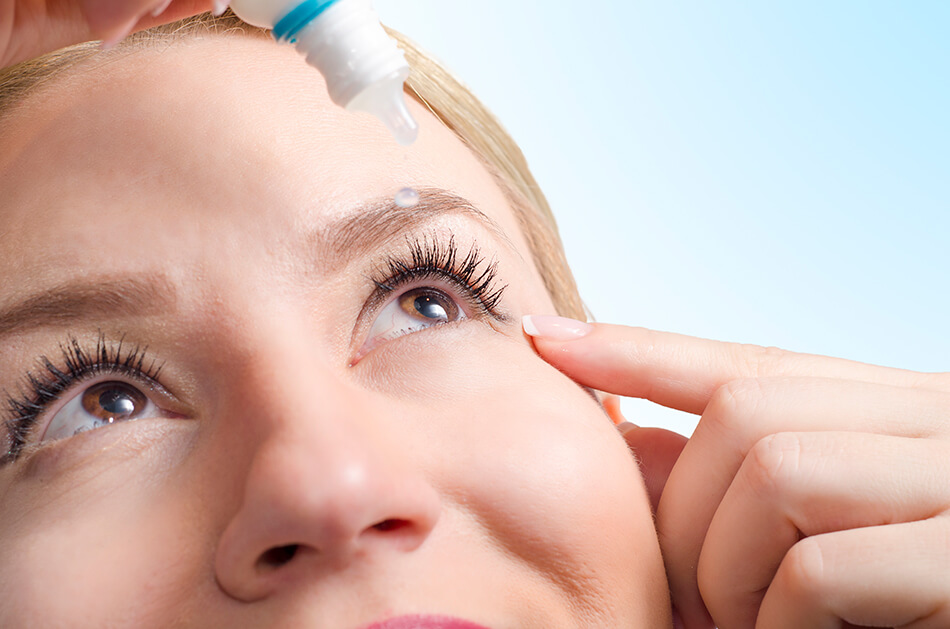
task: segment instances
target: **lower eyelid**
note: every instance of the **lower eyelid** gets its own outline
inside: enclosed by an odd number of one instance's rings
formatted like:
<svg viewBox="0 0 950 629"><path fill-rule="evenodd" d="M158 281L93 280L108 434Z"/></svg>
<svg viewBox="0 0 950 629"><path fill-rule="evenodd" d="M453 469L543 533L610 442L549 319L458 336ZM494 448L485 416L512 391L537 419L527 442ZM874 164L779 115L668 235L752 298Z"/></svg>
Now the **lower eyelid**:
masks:
<svg viewBox="0 0 950 629"><path fill-rule="evenodd" d="M145 421L86 431L71 438L29 444L22 449L16 457L21 466L16 473L20 478L40 478L45 476L73 481L81 476L71 474L97 464L115 465L127 461L142 461L148 450L161 449L169 454L161 459L149 457L150 473L156 471L151 467L161 460L161 466L171 467L176 464L174 459L184 457L188 453L187 442L193 441L198 432L180 422L153 422Z"/></svg>
<svg viewBox="0 0 950 629"><path fill-rule="evenodd" d="M350 361L348 366L353 367L368 355L382 347L399 340L405 337L428 333L434 331L445 328L453 328L460 324L463 324L474 319L464 315L462 318L452 321L436 324L427 328L412 331L408 331L374 341L368 339L358 350Z"/></svg>
<svg viewBox="0 0 950 629"><path fill-rule="evenodd" d="M65 391L57 395L57 399L55 403L47 405L36 417L34 425L30 427L26 437L28 444L21 451L27 449L32 444L42 445L51 424L56 415L90 388L102 383L111 382L120 382L137 389L143 393L148 401L157 410L156 415L167 418L182 418L186 416L166 408L175 405L170 403L171 394L156 382L140 382L136 378L119 374L102 373L91 377L81 379L73 384ZM54 441L59 441L67 438L59 438Z"/></svg>

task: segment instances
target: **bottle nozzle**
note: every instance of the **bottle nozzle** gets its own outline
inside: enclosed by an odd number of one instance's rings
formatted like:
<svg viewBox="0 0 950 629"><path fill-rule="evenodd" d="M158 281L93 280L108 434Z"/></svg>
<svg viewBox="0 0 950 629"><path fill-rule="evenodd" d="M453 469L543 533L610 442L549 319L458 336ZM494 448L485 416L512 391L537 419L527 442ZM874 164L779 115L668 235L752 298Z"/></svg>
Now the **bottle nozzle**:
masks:
<svg viewBox="0 0 950 629"><path fill-rule="evenodd" d="M405 146L413 143L418 136L419 126L410 112L404 98L403 85L406 78L405 73L400 72L387 79L370 85L349 102L346 109L367 112L381 120L390 131L398 143Z"/></svg>
<svg viewBox="0 0 950 629"><path fill-rule="evenodd" d="M260 26L273 27L277 40L294 42L297 48L325 77L331 100L349 110L365 111L379 117L401 145L412 144L418 133L418 126L406 106L402 89L410 70L403 54L381 26L370 0L231 0L231 8L247 22Z"/></svg>

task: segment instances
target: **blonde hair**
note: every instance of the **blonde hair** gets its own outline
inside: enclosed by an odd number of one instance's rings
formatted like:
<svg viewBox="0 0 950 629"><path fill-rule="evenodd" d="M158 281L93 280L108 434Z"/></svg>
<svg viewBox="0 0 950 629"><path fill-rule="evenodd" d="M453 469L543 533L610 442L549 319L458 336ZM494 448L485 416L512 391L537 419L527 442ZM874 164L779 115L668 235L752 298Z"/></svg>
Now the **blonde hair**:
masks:
<svg viewBox="0 0 950 629"><path fill-rule="evenodd" d="M531 250L534 260L558 314L586 320L586 311L566 259L554 216L547 201L530 171L522 152L491 112L451 73L402 34L387 28L403 50L412 69L405 90L421 103L465 144L490 172L508 200ZM100 53L98 44L92 42L73 46L0 70L0 122L21 104L27 95L67 70ZM229 11L220 17L203 14L178 22L161 26L132 35L118 50L143 42L203 32L222 33L237 31L267 35L266 31L247 25Z"/></svg>

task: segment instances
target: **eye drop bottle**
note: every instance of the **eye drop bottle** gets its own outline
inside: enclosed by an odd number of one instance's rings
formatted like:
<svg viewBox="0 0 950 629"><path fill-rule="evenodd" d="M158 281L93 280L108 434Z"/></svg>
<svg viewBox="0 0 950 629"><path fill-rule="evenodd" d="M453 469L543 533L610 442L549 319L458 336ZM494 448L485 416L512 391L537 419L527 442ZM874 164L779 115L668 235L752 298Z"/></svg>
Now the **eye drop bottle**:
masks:
<svg viewBox="0 0 950 629"><path fill-rule="evenodd" d="M249 24L271 29L276 40L294 44L310 65L318 69L325 78L331 100L346 109L371 113L382 121L401 145L412 144L418 133L418 126L407 108L402 88L410 70L403 54L382 27L370 0L232 0L230 5L235 14Z"/></svg>

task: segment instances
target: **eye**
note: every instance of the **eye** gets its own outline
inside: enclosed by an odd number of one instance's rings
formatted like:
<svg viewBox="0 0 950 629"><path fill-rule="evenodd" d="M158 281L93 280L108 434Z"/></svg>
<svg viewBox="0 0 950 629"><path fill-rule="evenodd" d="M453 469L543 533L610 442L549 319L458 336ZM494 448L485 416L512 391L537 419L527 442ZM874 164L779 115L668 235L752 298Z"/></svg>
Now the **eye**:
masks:
<svg viewBox="0 0 950 629"><path fill-rule="evenodd" d="M444 323L457 320L460 314L459 308L450 298L440 291L424 288L409 291L400 296L397 301L400 311L422 323Z"/></svg>
<svg viewBox="0 0 950 629"><path fill-rule="evenodd" d="M378 314L367 336L367 340L359 355L363 355L379 344L407 334L467 318L455 300L443 291L429 287L417 287L402 293L386 305Z"/></svg>
<svg viewBox="0 0 950 629"><path fill-rule="evenodd" d="M88 385L54 414L41 440L50 441L70 437L85 431L119 422L135 420L143 417L160 415L161 411L142 391L129 383L118 381L107 381Z"/></svg>

